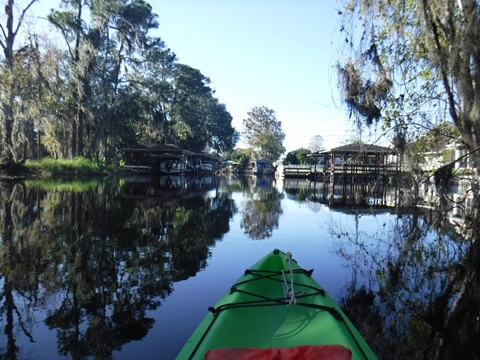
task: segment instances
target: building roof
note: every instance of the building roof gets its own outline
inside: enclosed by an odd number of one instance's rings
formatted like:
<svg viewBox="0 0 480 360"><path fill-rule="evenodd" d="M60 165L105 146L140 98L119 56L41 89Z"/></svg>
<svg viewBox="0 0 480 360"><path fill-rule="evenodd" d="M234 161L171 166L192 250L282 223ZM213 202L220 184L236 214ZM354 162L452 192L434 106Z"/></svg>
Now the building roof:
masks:
<svg viewBox="0 0 480 360"><path fill-rule="evenodd" d="M139 145L134 145L124 150L127 152L134 152L155 153L191 153L175 145L171 144L141 144Z"/></svg>
<svg viewBox="0 0 480 360"><path fill-rule="evenodd" d="M339 152L344 152L355 153L361 152L384 153L390 153L394 151L390 148L371 144L365 144L361 142L357 142L348 144L327 150L322 153Z"/></svg>

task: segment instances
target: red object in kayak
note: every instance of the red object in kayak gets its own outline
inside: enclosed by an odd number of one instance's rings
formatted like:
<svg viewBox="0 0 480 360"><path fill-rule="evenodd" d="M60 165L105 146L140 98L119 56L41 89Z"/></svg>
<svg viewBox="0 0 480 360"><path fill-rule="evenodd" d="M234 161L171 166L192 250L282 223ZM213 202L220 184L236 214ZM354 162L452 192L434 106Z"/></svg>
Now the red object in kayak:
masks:
<svg viewBox="0 0 480 360"><path fill-rule="evenodd" d="M206 360L287 360L349 360L353 357L351 351L347 348L340 345L319 345L317 346L301 346L289 348L223 348L210 350L205 355Z"/></svg>

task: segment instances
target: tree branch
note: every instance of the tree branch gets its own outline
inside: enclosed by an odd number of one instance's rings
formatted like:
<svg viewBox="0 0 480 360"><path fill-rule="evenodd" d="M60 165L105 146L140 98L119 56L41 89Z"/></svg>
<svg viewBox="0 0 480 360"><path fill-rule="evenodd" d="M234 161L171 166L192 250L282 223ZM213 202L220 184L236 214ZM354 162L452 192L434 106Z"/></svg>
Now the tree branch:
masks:
<svg viewBox="0 0 480 360"><path fill-rule="evenodd" d="M20 17L18 21L17 26L13 34L16 36L23 21L25 15L28 10L34 3L38 1L39 0L31 0L31 2L24 8Z"/></svg>
<svg viewBox="0 0 480 360"><path fill-rule="evenodd" d="M2 24L0 24L0 28L2 31L2 33L5 39L7 39L7 36L5 32L4 28ZM0 44L4 50L6 47L6 46L2 40L0 38Z"/></svg>
<svg viewBox="0 0 480 360"><path fill-rule="evenodd" d="M464 129L460 121L457 113L455 107L455 102L454 95L448 80L448 75L447 70L448 66L447 62L448 58L442 50L442 48L437 25L432 17L428 7L427 0L422 0L423 10L427 26L430 26L434 39L435 44L435 48L440 64L440 70L442 77L442 81L447 94L447 97L449 105L449 113L457 127Z"/></svg>

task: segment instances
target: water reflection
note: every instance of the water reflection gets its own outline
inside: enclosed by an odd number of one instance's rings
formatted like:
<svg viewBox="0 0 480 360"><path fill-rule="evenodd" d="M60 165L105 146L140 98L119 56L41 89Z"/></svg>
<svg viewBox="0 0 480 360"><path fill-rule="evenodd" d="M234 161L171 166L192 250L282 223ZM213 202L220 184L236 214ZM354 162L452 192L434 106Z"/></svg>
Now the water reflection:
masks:
<svg viewBox="0 0 480 360"><path fill-rule="evenodd" d="M318 202L333 207L345 208L352 207L391 207L396 206L398 195L398 187L392 184L384 184L376 181L368 182L367 179L357 183L337 181L333 183L329 182L312 182L301 179L284 179L284 189L290 198L300 201L305 201Z"/></svg>
<svg viewBox="0 0 480 360"><path fill-rule="evenodd" d="M217 186L204 179L200 181L191 180L190 197L168 194L169 201L164 201L164 192L157 187L145 186L143 197L136 196L139 182L123 181L118 184L97 183L86 191L74 191L75 184L71 184L70 191L52 190L51 184L29 183L5 183L0 185L0 200L2 223L0 248L1 312L7 343L0 342L1 357L14 359L21 348L17 343L38 341L31 333L36 321L34 311L39 306L48 306L44 325L56 330L58 354L74 358L108 358L125 343L143 338L155 322L146 315L147 311L156 309L171 292L174 282L194 275L206 265L210 247L229 230L228 221L236 210L227 193L204 194ZM178 182L159 182L159 187L167 185L176 192Z"/></svg>
<svg viewBox="0 0 480 360"><path fill-rule="evenodd" d="M427 182L422 182L417 200L421 207L395 207L396 215L393 219L373 227L370 221L382 219L376 215L357 210L353 211L355 225L346 229L334 222L330 230L331 234L339 240L336 244L336 253L344 259L345 265L352 269L352 279L345 287L343 304L349 316L363 328L363 332L380 358L409 359L480 359L480 283L479 279L480 259L478 208L470 206L472 200L471 191L477 185L463 182L450 184L449 190L443 193ZM381 343L377 340L379 332L383 334ZM471 200L458 202L459 198Z"/></svg>
<svg viewBox="0 0 480 360"><path fill-rule="evenodd" d="M279 219L282 213L281 202L283 195L273 185L273 177L251 177L251 183L242 211L243 214L240 226L243 228L246 235L255 240L259 240L271 237L272 233L279 225Z"/></svg>
<svg viewBox="0 0 480 360"><path fill-rule="evenodd" d="M52 356L76 358L112 358L115 351L134 340L145 340L154 327L170 329L169 325L156 322L155 315L172 295L177 282L193 278L206 268L212 249L230 233L235 232L245 240L242 246L249 247L254 239L256 246L272 240L296 214L288 204L304 205L314 216L292 227L301 241L303 235L322 232L332 239L331 251L350 274L346 284L343 279L338 300L381 358L406 359L480 359L480 258L478 206L478 186L467 179L451 185L447 191L442 192L431 183L410 178L408 187L394 184L327 185L297 180L279 183L269 177L180 177L127 178L110 182L99 181L60 183L31 182L19 183L12 182L0 183L0 325L4 334L0 339L0 358L31 358L31 349L56 348ZM315 242L304 252L313 251L322 244ZM223 290L229 284L217 284Z"/></svg>

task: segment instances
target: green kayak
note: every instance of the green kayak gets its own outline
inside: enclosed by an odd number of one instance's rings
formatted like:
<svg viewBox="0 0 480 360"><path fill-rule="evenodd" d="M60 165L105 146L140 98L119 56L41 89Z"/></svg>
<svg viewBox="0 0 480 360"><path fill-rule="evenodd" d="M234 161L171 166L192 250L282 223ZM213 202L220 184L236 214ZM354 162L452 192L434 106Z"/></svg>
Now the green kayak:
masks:
<svg viewBox="0 0 480 360"><path fill-rule="evenodd" d="M305 354L310 353L312 358L335 358L342 359L346 357L324 356L331 351L344 351L349 354L351 359L376 359L376 356L348 318L334 301L311 276L312 271L303 270L289 254L276 249L264 257L249 269L245 273L217 303L210 311L191 336L176 358L180 360L192 359L249 358L255 359L280 358L296 358L293 353L303 353L298 358L311 358ZM282 351L282 356L277 355Z"/></svg>

